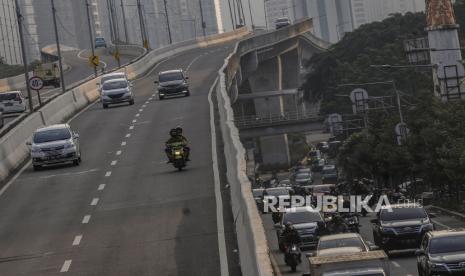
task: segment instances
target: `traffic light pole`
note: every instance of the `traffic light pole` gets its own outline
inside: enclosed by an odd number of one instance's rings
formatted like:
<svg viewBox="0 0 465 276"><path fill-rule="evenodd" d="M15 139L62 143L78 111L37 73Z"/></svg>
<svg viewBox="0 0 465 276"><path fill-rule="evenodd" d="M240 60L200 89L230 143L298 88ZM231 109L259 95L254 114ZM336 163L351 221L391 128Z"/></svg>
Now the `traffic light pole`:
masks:
<svg viewBox="0 0 465 276"><path fill-rule="evenodd" d="M95 56L93 34L93 32L90 18L89 5L88 0L85 0L86 7L87 17L89 32L90 43L92 56L93 57ZM93 65L94 69L94 74L96 78L98 75L97 66Z"/></svg>
<svg viewBox="0 0 465 276"><path fill-rule="evenodd" d="M60 45L58 32L56 18L56 11L54 3L54 0L51 0L51 5L52 9L53 19L54 26L55 36L57 48L58 59L60 74L60 82L62 90L62 94L66 92L66 89L64 79L62 61L61 50Z"/></svg>
<svg viewBox="0 0 465 276"><path fill-rule="evenodd" d="M29 83L28 64L25 46L23 34L22 23L23 18L21 13L19 5L18 0L15 0L15 6L17 17L20 40L22 53L22 57L24 68L24 72L26 87L28 99L30 113L34 112L33 111L33 106L31 90L28 83Z"/></svg>

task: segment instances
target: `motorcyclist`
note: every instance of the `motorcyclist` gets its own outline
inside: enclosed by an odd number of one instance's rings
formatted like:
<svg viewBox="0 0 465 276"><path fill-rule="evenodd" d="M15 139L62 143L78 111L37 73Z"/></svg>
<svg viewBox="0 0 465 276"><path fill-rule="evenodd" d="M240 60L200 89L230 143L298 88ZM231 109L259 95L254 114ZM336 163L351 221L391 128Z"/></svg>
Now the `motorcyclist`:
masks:
<svg viewBox="0 0 465 276"><path fill-rule="evenodd" d="M299 234L298 232L293 225L292 222L285 222L285 227L281 235L282 237L285 250L285 259L289 250L291 245L298 245L301 243L301 239ZM301 256L299 256L299 262L301 262Z"/></svg>
<svg viewBox="0 0 465 276"><path fill-rule="evenodd" d="M184 149L185 159L186 161L190 161L189 157L190 149L188 146L188 141L183 135L183 130L180 126L170 130L169 135L170 133L170 139L166 142L166 146L165 151L169 160L168 163L172 163L173 159L172 152L172 148L178 146L182 146Z"/></svg>
<svg viewBox="0 0 465 276"><path fill-rule="evenodd" d="M332 234L345 233L347 233L349 230L347 225L343 218L342 219L341 215L336 213L336 214L333 215L331 222L331 230Z"/></svg>

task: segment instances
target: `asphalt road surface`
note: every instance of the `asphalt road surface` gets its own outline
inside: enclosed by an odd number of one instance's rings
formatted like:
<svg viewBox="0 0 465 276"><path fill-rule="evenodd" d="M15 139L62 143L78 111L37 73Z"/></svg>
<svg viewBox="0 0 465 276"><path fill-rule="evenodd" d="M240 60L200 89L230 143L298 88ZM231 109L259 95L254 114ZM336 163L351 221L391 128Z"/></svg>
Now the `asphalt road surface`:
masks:
<svg viewBox="0 0 465 276"><path fill-rule="evenodd" d="M80 166L59 166L34 172L30 164L23 170L0 197L0 275L5 276L30 275L169 275L220 275L220 261L213 173L209 107L207 95L227 54L232 50L233 42L212 48L193 50L171 58L159 64L151 74L134 82L135 102L133 106L124 105L103 109L100 103L94 104L70 122L72 128L79 133L83 160ZM153 82L158 71L183 67L190 78L191 97L159 100L155 95ZM185 171L178 172L170 165L166 164L164 145L170 128L178 125L183 127L192 147L191 161ZM238 264L228 258L230 272L238 271ZM225 216L225 230L232 232L232 220L227 220ZM227 254L232 255L234 250L228 247ZM229 203L225 202L225 209L229 209Z"/></svg>
<svg viewBox="0 0 465 276"><path fill-rule="evenodd" d="M302 264L299 265L296 273L292 273L290 267L285 264L284 259L284 255L279 251L276 232L273 222L271 218L271 214L262 215L262 217L268 242L275 264L279 269L280 275L291 275L300 276L305 272L309 271L307 263L304 254L302 257ZM392 276L418 276L416 258L414 255L414 250L405 250L403 251L391 251L389 257L389 262ZM432 219L437 230L455 228L465 228L465 222L460 221L455 218L442 213L435 213L435 218ZM360 221L361 225L360 230L360 234L366 241L370 241L374 244L372 232L372 225L370 220L375 218L375 214L368 214L368 217L360 217ZM318 173L315 176L315 184L321 183L321 179ZM303 254L311 252L312 251L303 251Z"/></svg>
<svg viewBox="0 0 465 276"><path fill-rule="evenodd" d="M70 66L69 70L64 72L65 83L66 87L70 87L74 83L93 75L94 71L88 62L88 57L91 51L87 49L88 50L74 51L68 51L62 52L63 58L65 63ZM117 61L108 53L107 49L100 48L95 50L95 54L99 56L101 61L101 66L105 66L105 72L118 67ZM61 92L61 88L55 88L49 85L40 91L41 99L45 100ZM6 124L16 119L20 114L17 113L13 114L5 114L5 124ZM133 56L121 55L121 65L125 64L136 58ZM31 91L34 106L39 103L36 91ZM102 74L101 68L99 68L99 74ZM26 96L26 92L24 88L23 94Z"/></svg>

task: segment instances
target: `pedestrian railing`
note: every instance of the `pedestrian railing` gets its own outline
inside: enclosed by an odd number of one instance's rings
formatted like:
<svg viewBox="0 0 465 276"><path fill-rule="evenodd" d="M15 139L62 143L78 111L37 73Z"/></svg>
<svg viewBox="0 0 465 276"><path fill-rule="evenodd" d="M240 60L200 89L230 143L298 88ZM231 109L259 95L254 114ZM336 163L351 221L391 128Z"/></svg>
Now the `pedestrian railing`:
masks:
<svg viewBox="0 0 465 276"><path fill-rule="evenodd" d="M294 111L292 112L287 112L280 114L271 114L267 116L252 115L246 116L235 116L235 124L237 128L242 129L263 127L293 123L300 122L308 122L319 121L323 119L317 113L311 112Z"/></svg>

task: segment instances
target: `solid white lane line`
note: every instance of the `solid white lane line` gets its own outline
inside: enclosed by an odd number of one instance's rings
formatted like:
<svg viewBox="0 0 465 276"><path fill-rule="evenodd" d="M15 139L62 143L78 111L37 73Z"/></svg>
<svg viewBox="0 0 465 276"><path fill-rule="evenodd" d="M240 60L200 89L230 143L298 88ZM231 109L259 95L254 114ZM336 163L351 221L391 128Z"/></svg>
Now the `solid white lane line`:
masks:
<svg viewBox="0 0 465 276"><path fill-rule="evenodd" d="M117 164L117 160L114 160L111 162L111 166L115 166Z"/></svg>
<svg viewBox="0 0 465 276"><path fill-rule="evenodd" d="M99 191L105 190L104 189L106 185L104 184L100 184L98 188Z"/></svg>
<svg viewBox="0 0 465 276"><path fill-rule="evenodd" d="M134 129L134 126L132 124L129 128L130 130Z"/></svg>
<svg viewBox="0 0 465 276"><path fill-rule="evenodd" d="M126 146L127 143L124 141L121 143L121 146Z"/></svg>
<svg viewBox="0 0 465 276"><path fill-rule="evenodd" d="M107 177L111 176L112 172L111 171L107 171L105 175L105 177Z"/></svg>
<svg viewBox="0 0 465 276"><path fill-rule="evenodd" d="M222 200L220 183L219 170L217 151L216 136L216 131L214 117L214 110L212 98L212 94L215 87L218 81L218 77L214 83L211 87L209 93L208 98L210 113L211 142L212 154L213 168L214 184L216 207L216 214L218 242L218 246L220 261L220 266L221 276L229 276L227 254L226 250L225 237L223 214L223 204Z"/></svg>
<svg viewBox="0 0 465 276"><path fill-rule="evenodd" d="M95 198L91 201L90 205L92 206L96 206L98 204L99 200L99 198Z"/></svg>
<svg viewBox="0 0 465 276"><path fill-rule="evenodd" d="M135 119L131 121L133 122L131 123L136 123L138 121Z"/></svg>
<svg viewBox="0 0 465 276"><path fill-rule="evenodd" d="M398 264L396 261L391 261L391 262L396 268L400 268L399 262Z"/></svg>
<svg viewBox="0 0 465 276"><path fill-rule="evenodd" d="M83 218L82 223L85 224L89 223L91 216L92 215L85 215Z"/></svg>
<svg viewBox="0 0 465 276"><path fill-rule="evenodd" d="M68 272L70 268L72 261L73 260L65 260L65 261L60 271L61 273Z"/></svg>
<svg viewBox="0 0 465 276"><path fill-rule="evenodd" d="M119 149L116 153L116 155L121 155L122 151L120 150Z"/></svg>
<svg viewBox="0 0 465 276"><path fill-rule="evenodd" d="M80 244L82 237L82 235L79 235L75 236L75 237L72 244L74 246L76 246Z"/></svg>
<svg viewBox="0 0 465 276"><path fill-rule="evenodd" d="M125 137L128 138L132 135L129 133L128 134L127 133Z"/></svg>

